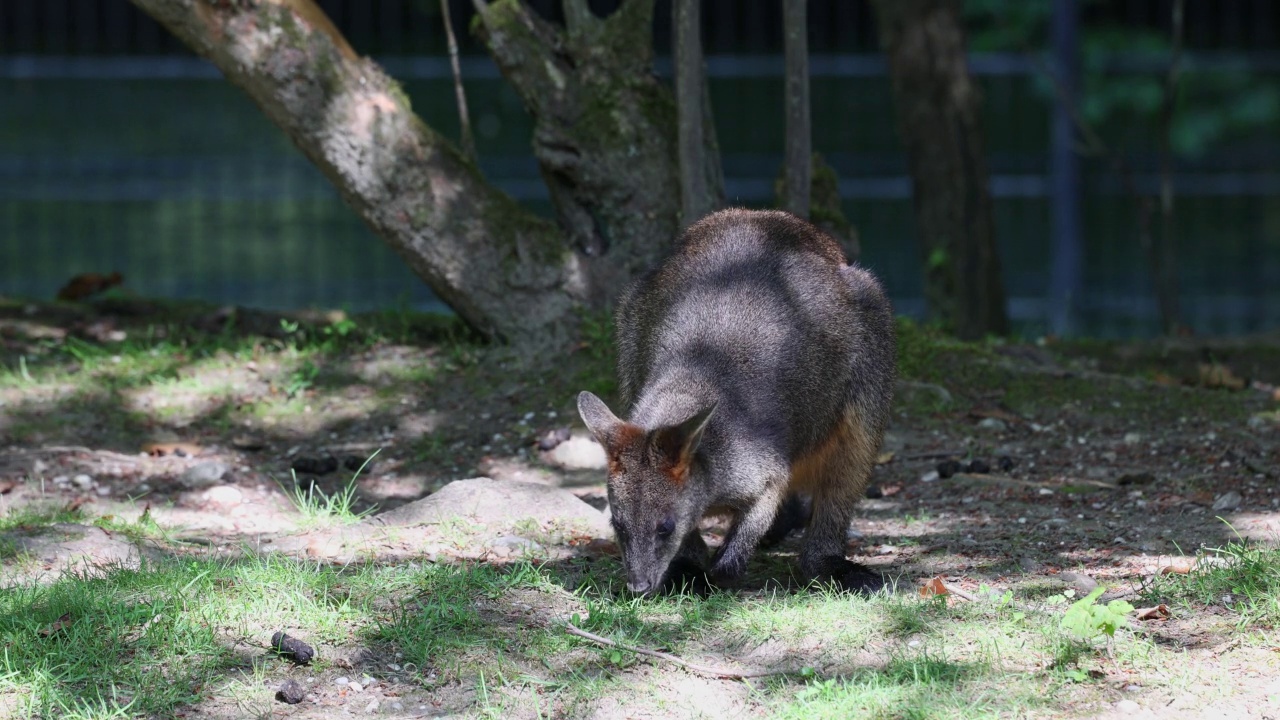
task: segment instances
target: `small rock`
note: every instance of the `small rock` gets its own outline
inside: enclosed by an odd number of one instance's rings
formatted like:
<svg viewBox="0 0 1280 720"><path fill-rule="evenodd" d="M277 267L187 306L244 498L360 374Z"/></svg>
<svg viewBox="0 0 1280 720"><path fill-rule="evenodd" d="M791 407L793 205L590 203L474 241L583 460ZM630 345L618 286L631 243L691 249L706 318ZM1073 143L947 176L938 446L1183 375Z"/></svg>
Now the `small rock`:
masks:
<svg viewBox="0 0 1280 720"><path fill-rule="evenodd" d="M936 481L940 479L940 475L938 471L934 470L927 473L920 478L920 481L925 483L932 482Z"/></svg>
<svg viewBox="0 0 1280 720"><path fill-rule="evenodd" d="M107 496L111 494L111 488L107 486L98 486L95 490L96 494L100 496Z"/></svg>
<svg viewBox="0 0 1280 720"><path fill-rule="evenodd" d="M65 476L55 476L52 481L55 485L67 485L71 482L69 477Z"/></svg>
<svg viewBox="0 0 1280 720"><path fill-rule="evenodd" d="M378 700L374 698L365 708L365 713L372 713L376 712L380 704Z"/></svg>
<svg viewBox="0 0 1280 720"><path fill-rule="evenodd" d="M372 460L368 457L352 454L347 454L342 459L342 466L346 469L353 472L361 471L363 474L371 473L374 464Z"/></svg>
<svg viewBox="0 0 1280 720"><path fill-rule="evenodd" d="M189 468L180 475L178 479L179 484L188 489L200 489L209 487L218 484L229 470L227 464L214 460L200 462Z"/></svg>
<svg viewBox="0 0 1280 720"><path fill-rule="evenodd" d="M1097 588L1097 582L1092 578L1085 574L1073 571L1065 571L1058 575L1059 580L1071 585L1078 595L1086 595Z"/></svg>
<svg viewBox="0 0 1280 720"><path fill-rule="evenodd" d="M218 506L226 508L234 507L242 503L243 499L243 494L241 490L234 486L228 485L223 485L210 488L204 492L203 496L206 502Z"/></svg>
<svg viewBox="0 0 1280 720"><path fill-rule="evenodd" d="M92 489L95 483L93 478L86 474L77 474L72 479L72 483L83 490L88 490Z"/></svg>
<svg viewBox="0 0 1280 720"><path fill-rule="evenodd" d="M936 471L940 479L947 479L962 471L963 467L959 462L953 459L949 459L938 463L936 467Z"/></svg>
<svg viewBox="0 0 1280 720"><path fill-rule="evenodd" d="M576 470L603 470L607 465L607 456L602 446L593 439L579 437L570 439L558 445L551 451L549 461L565 469Z"/></svg>
<svg viewBox="0 0 1280 720"><path fill-rule="evenodd" d="M942 386L930 383L900 380L895 384L895 399L900 403L907 406L929 405L936 406L948 406L952 404L953 400L951 393Z"/></svg>
<svg viewBox="0 0 1280 720"><path fill-rule="evenodd" d="M49 465L42 460L37 459L33 462L32 469L32 474L36 476L42 475L49 470Z"/></svg>
<svg viewBox="0 0 1280 720"><path fill-rule="evenodd" d="M998 418L989 417L981 420L977 425L978 429L994 432L1003 433L1008 430L1008 426L1006 422Z"/></svg>
<svg viewBox="0 0 1280 720"><path fill-rule="evenodd" d="M1243 499L1239 492L1230 491L1219 496L1212 505L1213 511L1227 511L1236 510L1241 504Z"/></svg>
<svg viewBox="0 0 1280 720"><path fill-rule="evenodd" d="M334 684L340 686L345 686L350 683L350 679L344 676L340 676L334 680Z"/></svg>
<svg viewBox="0 0 1280 720"><path fill-rule="evenodd" d="M551 450L570 439L571 433L569 427L562 427L550 431L539 440L537 444L538 449L545 452Z"/></svg>
<svg viewBox="0 0 1280 720"><path fill-rule="evenodd" d="M1117 484L1122 486L1131 485L1143 485L1151 483L1155 480L1154 476L1148 472L1136 472L1123 474L1117 480Z"/></svg>
<svg viewBox="0 0 1280 720"><path fill-rule="evenodd" d="M307 690L299 683L296 680L290 679L283 683L276 694L277 699L288 704L299 704L304 698Z"/></svg>
<svg viewBox="0 0 1280 720"><path fill-rule="evenodd" d="M262 439L253 436L243 435L234 437L231 441L232 448L244 451L256 451L264 449L267 445Z"/></svg>
<svg viewBox="0 0 1280 720"><path fill-rule="evenodd" d="M1117 702L1115 705L1116 710L1122 713L1129 714L1135 714L1141 711L1141 706L1133 700L1126 699Z"/></svg>
<svg viewBox="0 0 1280 720"><path fill-rule="evenodd" d="M979 459L974 459L965 467L965 472L976 474L986 474L990 473L991 469L990 465L985 460Z"/></svg>
<svg viewBox="0 0 1280 720"><path fill-rule="evenodd" d="M314 475L324 475L333 472L338 469L339 463L337 459L331 456L319 457L302 456L294 459L291 464L291 468L296 472Z"/></svg>
<svg viewBox="0 0 1280 720"><path fill-rule="evenodd" d="M355 693L363 692L363 686L358 682L352 681L348 685L349 690Z"/></svg>
<svg viewBox="0 0 1280 720"><path fill-rule="evenodd" d="M1050 496L1054 494L1053 490L1045 487L1038 488L1038 495L1045 496Z"/></svg>
<svg viewBox="0 0 1280 720"><path fill-rule="evenodd" d="M1133 432L1128 432L1123 437L1123 442L1127 445L1132 445L1140 443L1142 441L1142 437L1139 433Z"/></svg>
<svg viewBox="0 0 1280 720"><path fill-rule="evenodd" d="M998 458L997 466L1000 471L1006 473L1010 472L1015 466L1015 462L1009 455L1003 455Z"/></svg>

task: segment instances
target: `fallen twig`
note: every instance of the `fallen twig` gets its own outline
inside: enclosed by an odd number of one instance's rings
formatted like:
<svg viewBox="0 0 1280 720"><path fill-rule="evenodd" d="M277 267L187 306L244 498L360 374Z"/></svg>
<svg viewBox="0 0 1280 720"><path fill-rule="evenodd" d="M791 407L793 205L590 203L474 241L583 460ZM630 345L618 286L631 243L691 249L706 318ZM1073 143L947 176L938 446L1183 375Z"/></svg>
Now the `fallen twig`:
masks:
<svg viewBox="0 0 1280 720"><path fill-rule="evenodd" d="M945 583L941 583L946 592L969 602L975 602L978 600L976 596L953 585Z"/></svg>
<svg viewBox="0 0 1280 720"><path fill-rule="evenodd" d="M695 672L719 678L730 679L743 679L793 674L795 671L785 670L753 671L745 672L691 663L668 653L625 645L581 629L570 623L565 623L565 630L569 633L608 647L613 647L640 655L668 661Z"/></svg>

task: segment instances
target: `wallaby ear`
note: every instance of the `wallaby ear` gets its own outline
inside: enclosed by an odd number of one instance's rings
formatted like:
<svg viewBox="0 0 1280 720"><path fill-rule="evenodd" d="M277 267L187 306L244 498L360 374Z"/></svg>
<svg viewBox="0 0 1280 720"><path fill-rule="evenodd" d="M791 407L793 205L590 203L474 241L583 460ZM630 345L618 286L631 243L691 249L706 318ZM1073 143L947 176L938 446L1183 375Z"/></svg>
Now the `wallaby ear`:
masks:
<svg viewBox="0 0 1280 720"><path fill-rule="evenodd" d="M718 405L714 403L679 424L659 428L653 432L653 442L665 458L674 466L687 466L697 448L707 426Z"/></svg>
<svg viewBox="0 0 1280 720"><path fill-rule="evenodd" d="M600 444L608 448L616 437L618 428L624 423L607 406L600 398L587 391L579 393L577 403L580 416L591 433Z"/></svg>

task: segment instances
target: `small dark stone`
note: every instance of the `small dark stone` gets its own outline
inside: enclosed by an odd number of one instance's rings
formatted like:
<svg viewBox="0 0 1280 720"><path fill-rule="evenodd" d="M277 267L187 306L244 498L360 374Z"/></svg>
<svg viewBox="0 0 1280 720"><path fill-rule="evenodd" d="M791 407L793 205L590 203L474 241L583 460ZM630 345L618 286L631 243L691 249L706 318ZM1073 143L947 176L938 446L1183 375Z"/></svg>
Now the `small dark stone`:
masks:
<svg viewBox="0 0 1280 720"><path fill-rule="evenodd" d="M299 664L305 664L310 662L314 655L314 650L307 644L286 634L282 631L278 631L272 637L271 646L281 655L287 657Z"/></svg>
<svg viewBox="0 0 1280 720"><path fill-rule="evenodd" d="M980 459L973 459L965 468L965 472L969 473L982 474L990 473L991 467L987 461Z"/></svg>
<svg viewBox="0 0 1280 720"><path fill-rule="evenodd" d="M569 440L571 436L570 428L566 427L562 427L550 431L538 442L537 446L540 451L548 451L553 449L560 444Z"/></svg>
<svg viewBox="0 0 1280 720"><path fill-rule="evenodd" d="M346 469L353 472L360 471L363 465L363 472L371 472L373 467L373 463L371 459L359 455L349 454L342 457L342 466ZM366 460L370 460L366 466Z"/></svg>
<svg viewBox="0 0 1280 720"><path fill-rule="evenodd" d="M1126 473L1118 478L1117 484L1122 486L1131 485L1143 485L1151 483L1155 480L1154 476L1148 472L1137 472L1135 473Z"/></svg>
<svg viewBox="0 0 1280 720"><path fill-rule="evenodd" d="M289 704L298 704L305 698L306 690L303 685L294 679L287 679L281 686L276 694L276 699Z"/></svg>
<svg viewBox="0 0 1280 720"><path fill-rule="evenodd" d="M883 497L883 491L879 485L869 485L865 491L865 497L869 499L878 499Z"/></svg>
<svg viewBox="0 0 1280 720"><path fill-rule="evenodd" d="M1009 473L1015 466L1016 462L1010 457L1006 455L999 458L998 457L997 466L1001 472Z"/></svg>
<svg viewBox="0 0 1280 720"><path fill-rule="evenodd" d="M323 475L333 472L338 469L339 464L337 459L331 456L327 456L322 458L308 457L298 457L292 462L291 467L295 472L316 475Z"/></svg>
<svg viewBox="0 0 1280 720"><path fill-rule="evenodd" d="M938 463L936 469L940 478L945 479L949 478L962 471L963 467L959 462L953 459L949 459Z"/></svg>

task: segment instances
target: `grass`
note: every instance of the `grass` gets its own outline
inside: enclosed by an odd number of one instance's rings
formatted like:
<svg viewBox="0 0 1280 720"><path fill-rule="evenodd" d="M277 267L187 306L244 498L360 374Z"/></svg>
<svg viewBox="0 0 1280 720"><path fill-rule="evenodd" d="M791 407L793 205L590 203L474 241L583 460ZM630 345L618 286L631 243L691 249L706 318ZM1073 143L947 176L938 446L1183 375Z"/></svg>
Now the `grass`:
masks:
<svg viewBox="0 0 1280 720"><path fill-rule="evenodd" d="M1054 716L1082 686L1053 666L1064 640L1053 628L1060 609L1042 608L1035 617L1018 617L997 603L955 607L902 595L850 597L817 589L752 597L725 593L640 599L620 594L617 567L584 566L399 564L328 567L280 558L196 559L169 557L96 577L68 576L48 585L0 589L0 707L17 707L17 717L169 717L179 708L236 698L271 709L261 688L297 674L264 649L272 631L283 628L318 647L319 659L302 674L331 675L335 646L368 645L382 658L399 652L408 683L422 693L458 682L475 689L474 711L501 714L537 703L549 714L576 715L612 698L645 703L641 689L655 671L633 674L641 658L580 640L559 630L559 618L575 617L582 627L625 644L666 650L695 661L734 667L780 667L793 675L751 682L750 704L771 717L961 718L1032 714ZM1077 647L1069 660L1084 666L1098 657L1097 650ZM1116 646L1151 645L1145 639L1121 629ZM655 672L683 672L660 666Z"/></svg>
<svg viewBox="0 0 1280 720"><path fill-rule="evenodd" d="M359 511L355 510L357 495L357 481L361 473L380 451L376 451L366 459L342 488L330 494L325 493L314 483L307 484L305 490L298 482L296 475L291 471L293 482L292 488L281 488L301 515L299 526L305 529L349 525L358 522L376 510L376 506L371 506Z"/></svg>
<svg viewBox="0 0 1280 720"><path fill-rule="evenodd" d="M1144 598L1151 603L1172 603L1185 610L1216 606L1227 608L1236 614L1237 626L1273 628L1280 622L1280 549L1233 541L1221 547L1207 549L1198 554L1196 563L1190 573L1157 575L1143 591Z"/></svg>

